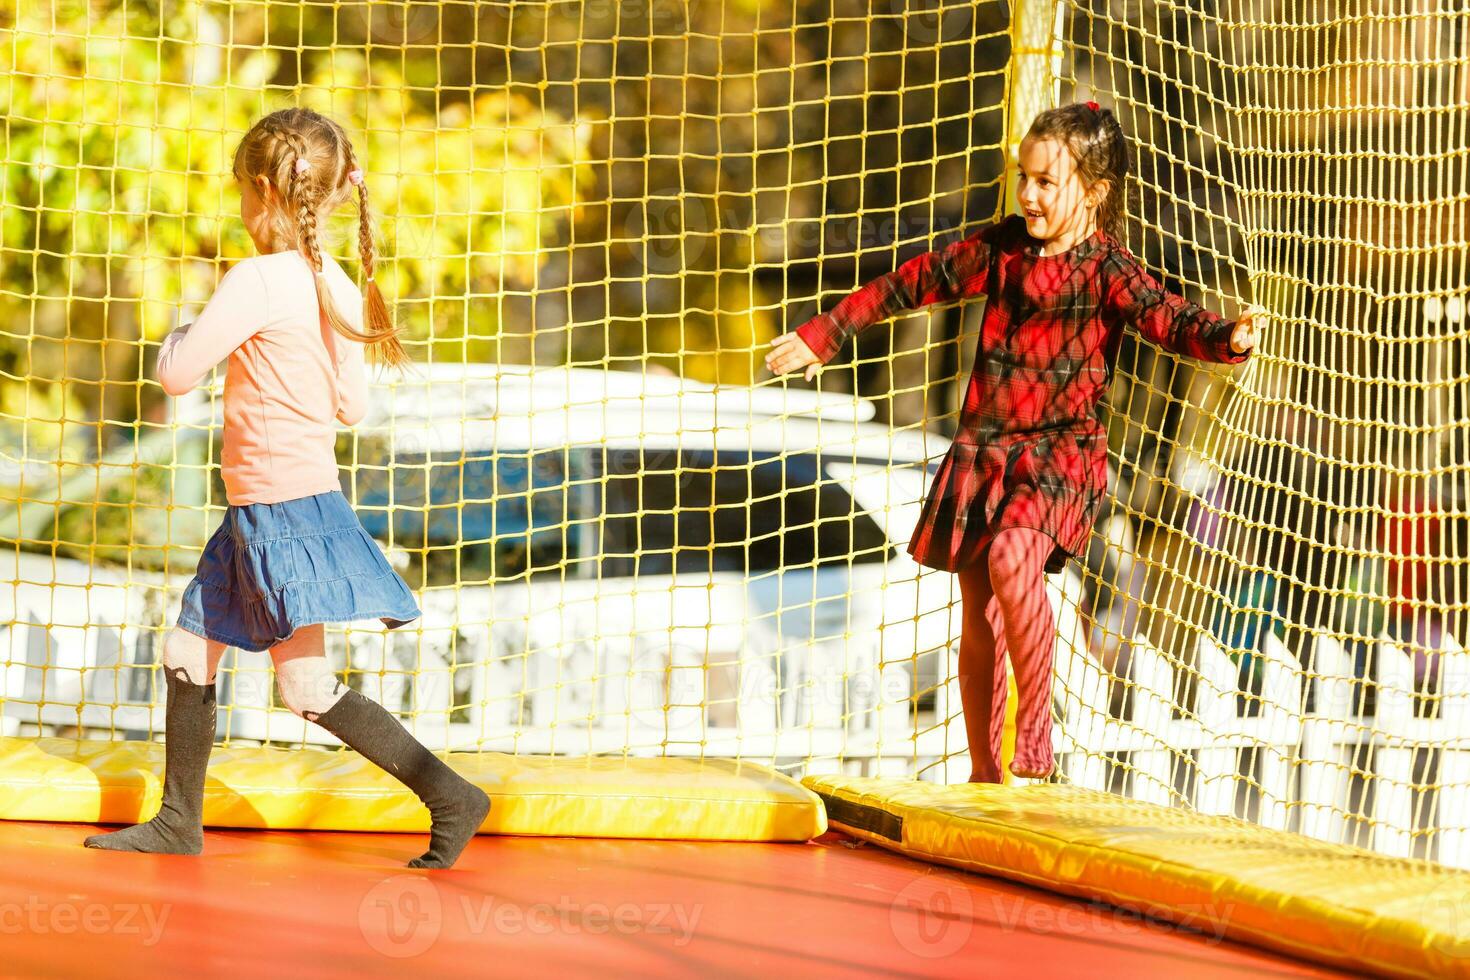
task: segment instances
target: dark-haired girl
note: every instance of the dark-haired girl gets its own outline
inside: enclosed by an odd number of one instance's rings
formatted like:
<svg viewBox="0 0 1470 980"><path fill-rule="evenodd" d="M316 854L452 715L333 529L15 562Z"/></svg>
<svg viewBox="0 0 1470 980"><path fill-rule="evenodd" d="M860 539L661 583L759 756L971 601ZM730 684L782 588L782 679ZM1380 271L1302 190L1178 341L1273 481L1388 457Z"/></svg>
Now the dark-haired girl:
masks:
<svg viewBox="0 0 1470 980"><path fill-rule="evenodd" d="M1232 364L1245 360L1256 343L1251 310L1231 322L1163 290L1119 241L1125 219L1126 139L1113 113L1090 102L1048 110L1037 117L1020 147L1018 198L1023 213L1006 217L941 250L916 257L775 341L765 363L776 375L803 370L809 380L856 332L905 310L981 294L988 296L974 367L955 438L933 482L908 549L917 562L958 574L963 603L959 676L974 782L1001 782L1000 753L1006 691L1005 656L1011 657L1020 699L1015 756L1009 769L1019 777L1042 778L1053 771L1050 692L1054 623L1044 579L1084 548L1107 486L1107 442L1101 399L1109 386L1123 327L1130 323L1147 339L1185 357Z"/></svg>

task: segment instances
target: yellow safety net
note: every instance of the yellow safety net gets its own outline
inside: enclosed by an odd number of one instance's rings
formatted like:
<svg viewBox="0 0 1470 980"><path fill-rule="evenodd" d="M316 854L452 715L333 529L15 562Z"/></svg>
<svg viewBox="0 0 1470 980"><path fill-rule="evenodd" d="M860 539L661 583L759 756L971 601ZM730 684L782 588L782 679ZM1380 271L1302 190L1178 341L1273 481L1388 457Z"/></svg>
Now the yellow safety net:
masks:
<svg viewBox="0 0 1470 980"><path fill-rule="evenodd" d="M392 634L370 621L329 630L332 665L436 748L517 754L731 757L797 775L840 772L960 782L970 775L956 673L960 613L954 577L918 568L903 551L927 483L953 432L983 300L927 310L866 333L813 383L769 377L761 363L770 340L911 255L942 246L1005 210L1012 148L1034 110L1095 97L1119 113L1136 157L1128 244L1168 286L1231 316L1249 301L1268 307L1261 352L1240 370L1192 366L1130 336L1110 395L1113 496L1082 559L1049 581L1057 621L1057 780L1396 852L1470 864L1470 676L1460 644L1465 589L1464 434L1466 15L1419 4L1064 2L987 3L889 0L547 3L11 2L0 9L0 537L8 568L0 594L0 736L122 740L162 733L159 652L197 558L226 505L218 472L223 370L189 397L166 399L151 372L161 338L196 315L226 267L254 251L239 219L229 155L255 117L291 104L334 115L352 134L381 223L378 274L419 368L378 377L369 417L338 440L345 492L421 600L424 619ZM229 652L220 675L221 744L307 746L329 738L280 704L265 653ZM334 216L329 252L356 271L356 214Z"/></svg>

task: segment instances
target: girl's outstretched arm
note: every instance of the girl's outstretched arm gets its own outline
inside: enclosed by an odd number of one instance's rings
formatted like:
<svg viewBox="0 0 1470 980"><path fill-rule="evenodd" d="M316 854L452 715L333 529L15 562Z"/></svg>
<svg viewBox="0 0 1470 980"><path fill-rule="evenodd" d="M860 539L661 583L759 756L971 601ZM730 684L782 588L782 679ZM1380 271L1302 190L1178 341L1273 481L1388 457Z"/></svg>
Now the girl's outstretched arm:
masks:
<svg viewBox="0 0 1470 980"><path fill-rule="evenodd" d="M215 365L229 356L268 321L268 307L266 285L255 263L244 260L229 270L221 280L205 307L193 322L170 333L161 346L156 362L156 377L167 395L179 397L196 387Z"/></svg>
<svg viewBox="0 0 1470 980"><path fill-rule="evenodd" d="M816 316L789 333L777 338L766 364L778 374L816 363L828 363L851 335L900 312L941 302L982 294L986 291L992 246L1003 221L990 224L974 234L943 249L922 254L902 264L893 272L878 278L843 299L830 312Z"/></svg>
<svg viewBox="0 0 1470 980"><path fill-rule="evenodd" d="M1254 342L1254 330L1250 325L1251 313L1236 321L1230 321L1162 288L1130 253L1120 251L1110 256L1106 300L1109 307L1147 339L1177 354L1204 361L1232 364L1243 362L1250 354L1250 347L1241 342L1248 336L1251 346Z"/></svg>

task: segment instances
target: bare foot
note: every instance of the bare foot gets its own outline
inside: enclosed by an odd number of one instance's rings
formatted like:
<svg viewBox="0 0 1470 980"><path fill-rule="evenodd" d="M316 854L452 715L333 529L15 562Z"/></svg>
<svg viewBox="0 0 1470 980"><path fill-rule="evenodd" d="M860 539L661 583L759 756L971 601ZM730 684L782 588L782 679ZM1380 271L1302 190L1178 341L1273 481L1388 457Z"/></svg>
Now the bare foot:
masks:
<svg viewBox="0 0 1470 980"><path fill-rule="evenodd" d="M1043 768L1033 765L1029 765L1013 762L1009 767L1012 774L1019 778L1036 779L1043 779L1048 777L1054 772L1054 764Z"/></svg>

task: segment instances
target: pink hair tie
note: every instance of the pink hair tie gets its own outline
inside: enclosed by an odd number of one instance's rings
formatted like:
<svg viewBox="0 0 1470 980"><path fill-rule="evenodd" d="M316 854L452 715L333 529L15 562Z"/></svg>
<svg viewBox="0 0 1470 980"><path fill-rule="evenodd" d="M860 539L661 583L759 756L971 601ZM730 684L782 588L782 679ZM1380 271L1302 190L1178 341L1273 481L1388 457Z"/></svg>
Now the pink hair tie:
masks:
<svg viewBox="0 0 1470 980"><path fill-rule="evenodd" d="M348 181L357 186L361 187L363 184L363 173L361 169L352 169L347 175Z"/></svg>
<svg viewBox="0 0 1470 980"><path fill-rule="evenodd" d="M307 171L310 167L310 161L304 157L298 157L295 161L294 169L296 174L299 175Z"/></svg>

